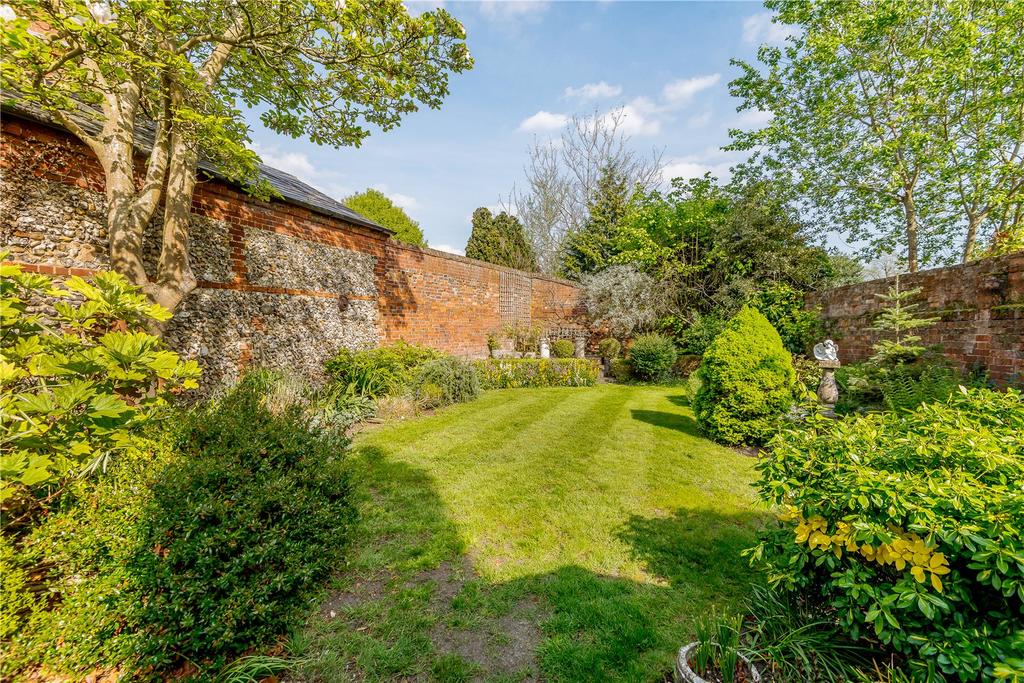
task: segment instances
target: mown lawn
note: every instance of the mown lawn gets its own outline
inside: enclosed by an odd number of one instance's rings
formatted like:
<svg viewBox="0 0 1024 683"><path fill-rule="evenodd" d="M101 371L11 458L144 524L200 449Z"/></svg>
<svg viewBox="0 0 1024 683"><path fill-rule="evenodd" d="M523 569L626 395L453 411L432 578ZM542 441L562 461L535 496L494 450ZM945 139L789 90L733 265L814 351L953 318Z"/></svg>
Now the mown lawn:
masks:
<svg viewBox="0 0 1024 683"><path fill-rule="evenodd" d="M763 516L750 489L753 460L701 438L680 388L604 385L588 389L519 389L489 392L479 400L426 417L372 429L357 437L351 459L362 518L348 567L341 568L333 593L290 647L305 663L301 677L313 680L463 680L654 681L670 670L674 650L690 636L692 619L713 609L737 609L752 577L739 551L750 545Z"/></svg>

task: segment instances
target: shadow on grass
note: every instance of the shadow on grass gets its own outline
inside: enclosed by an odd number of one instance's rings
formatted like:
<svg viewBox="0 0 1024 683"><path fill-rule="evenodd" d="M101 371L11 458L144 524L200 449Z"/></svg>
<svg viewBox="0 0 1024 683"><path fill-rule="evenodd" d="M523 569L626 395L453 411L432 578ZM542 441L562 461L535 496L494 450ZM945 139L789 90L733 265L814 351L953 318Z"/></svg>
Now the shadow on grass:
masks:
<svg viewBox="0 0 1024 683"><path fill-rule="evenodd" d="M695 420L688 415L661 411L632 409L631 414L634 419L659 427L675 430L696 437L700 437L701 433Z"/></svg>
<svg viewBox="0 0 1024 683"><path fill-rule="evenodd" d="M753 576L739 552L752 544L759 517L750 513L727 514L711 510L679 510L666 518L631 517L617 535L664 584L644 583L600 574L575 564L497 584L478 574L430 474L391 457L385 447L361 447L352 453L353 477L363 488L364 511L354 556L338 579L338 590L301 635L301 655L316 663L305 673L322 681L365 680L548 680L571 681L660 680L671 668L675 650L690 638L692 620L714 607L738 609ZM650 411L633 411L671 418L668 425L687 425L688 417Z"/></svg>
<svg viewBox="0 0 1024 683"><path fill-rule="evenodd" d="M666 398L672 403L679 406L684 407L689 407L693 404L691 398L688 394L679 394L675 395L669 396Z"/></svg>

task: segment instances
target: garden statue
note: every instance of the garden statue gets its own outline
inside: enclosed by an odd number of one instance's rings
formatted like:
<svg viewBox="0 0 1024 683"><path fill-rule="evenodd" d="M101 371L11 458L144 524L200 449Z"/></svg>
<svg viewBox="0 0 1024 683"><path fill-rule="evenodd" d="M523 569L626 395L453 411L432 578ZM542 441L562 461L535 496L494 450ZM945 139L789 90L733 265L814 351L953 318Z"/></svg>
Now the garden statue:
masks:
<svg viewBox="0 0 1024 683"><path fill-rule="evenodd" d="M833 373L840 365L838 358L838 347L830 338L815 345L813 349L814 356L823 372L817 391L817 395L823 406L822 413L834 418L834 409L838 399L838 387Z"/></svg>
<svg viewBox="0 0 1024 683"><path fill-rule="evenodd" d="M540 340L540 358L550 358L550 344L549 339L544 335Z"/></svg>
<svg viewBox="0 0 1024 683"><path fill-rule="evenodd" d="M574 341L574 358L585 358L586 348L586 339L582 336L577 336Z"/></svg>

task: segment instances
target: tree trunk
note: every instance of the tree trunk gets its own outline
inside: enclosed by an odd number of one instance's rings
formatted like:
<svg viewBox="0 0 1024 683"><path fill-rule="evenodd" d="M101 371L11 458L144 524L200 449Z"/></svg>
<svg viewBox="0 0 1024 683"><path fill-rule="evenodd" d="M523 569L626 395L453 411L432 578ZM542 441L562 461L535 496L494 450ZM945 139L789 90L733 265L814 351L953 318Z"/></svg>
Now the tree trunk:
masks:
<svg viewBox="0 0 1024 683"><path fill-rule="evenodd" d="M169 310L174 311L187 294L196 288L196 281L188 258L188 242L192 203L198 167L198 157L196 151L177 133L172 138L164 207L161 249L157 272L156 282L147 292L155 301Z"/></svg>
<svg viewBox="0 0 1024 683"><path fill-rule="evenodd" d="M130 167L126 169L123 162L116 159L106 164L105 176L107 207L107 226L110 255L110 264L112 269L123 274L132 283L139 286L146 286L149 281L142 256L143 250L143 233L150 216L143 215L136 203L136 186Z"/></svg>
<svg viewBox="0 0 1024 683"><path fill-rule="evenodd" d="M969 222L962 257L962 263L966 263L973 255L976 245L978 228L982 220L981 216L972 213L968 213L968 218Z"/></svg>
<svg viewBox="0 0 1024 683"><path fill-rule="evenodd" d="M919 226L916 213L916 208L911 191L907 189L902 198L902 204L904 208L906 229L908 269L911 274L918 271L918 230Z"/></svg>

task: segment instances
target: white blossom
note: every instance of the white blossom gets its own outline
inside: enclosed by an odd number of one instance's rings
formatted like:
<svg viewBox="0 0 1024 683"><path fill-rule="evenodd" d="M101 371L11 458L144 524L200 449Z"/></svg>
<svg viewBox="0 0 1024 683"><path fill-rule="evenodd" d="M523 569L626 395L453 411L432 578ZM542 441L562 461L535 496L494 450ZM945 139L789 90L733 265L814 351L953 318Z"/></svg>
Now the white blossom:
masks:
<svg viewBox="0 0 1024 683"><path fill-rule="evenodd" d="M8 4L0 5L0 20L7 22L16 20L18 18L13 8Z"/></svg>

